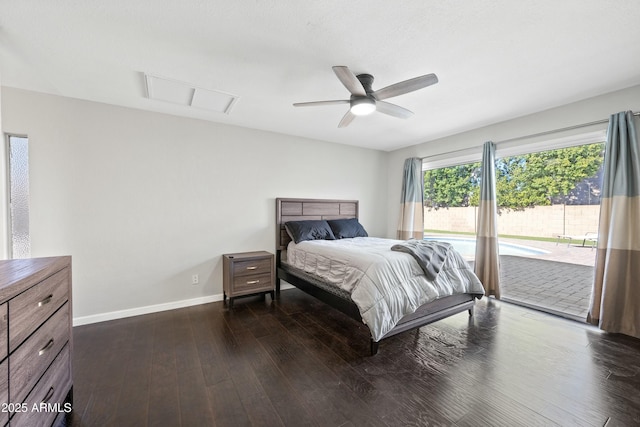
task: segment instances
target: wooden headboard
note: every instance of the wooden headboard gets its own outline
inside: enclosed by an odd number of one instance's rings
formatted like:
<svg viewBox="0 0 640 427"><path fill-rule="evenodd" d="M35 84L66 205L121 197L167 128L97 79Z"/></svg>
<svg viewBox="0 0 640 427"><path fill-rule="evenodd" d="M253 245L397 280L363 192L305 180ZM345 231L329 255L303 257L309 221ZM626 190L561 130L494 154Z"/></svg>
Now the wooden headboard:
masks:
<svg viewBox="0 0 640 427"><path fill-rule="evenodd" d="M299 199L289 198L276 198L276 250L285 250L288 244L291 240L283 225L288 221L311 220L322 220L350 218L359 218L358 200Z"/></svg>

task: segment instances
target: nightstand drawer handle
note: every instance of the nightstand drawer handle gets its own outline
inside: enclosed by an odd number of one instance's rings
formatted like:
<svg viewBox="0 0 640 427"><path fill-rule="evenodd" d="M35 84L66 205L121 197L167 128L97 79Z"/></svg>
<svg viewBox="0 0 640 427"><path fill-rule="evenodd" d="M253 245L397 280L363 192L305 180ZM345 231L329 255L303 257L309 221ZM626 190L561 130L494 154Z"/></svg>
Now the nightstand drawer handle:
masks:
<svg viewBox="0 0 640 427"><path fill-rule="evenodd" d="M47 393L42 401L42 403L46 403L53 397L54 393L54 388L55 387L51 386Z"/></svg>
<svg viewBox="0 0 640 427"><path fill-rule="evenodd" d="M260 280L254 280L250 281L248 281L245 283L249 285L252 284L256 284L260 283Z"/></svg>
<svg viewBox="0 0 640 427"><path fill-rule="evenodd" d="M53 347L54 341L54 339L50 339L46 346L39 350L38 355L41 356L44 354Z"/></svg>
<svg viewBox="0 0 640 427"><path fill-rule="evenodd" d="M245 269L249 270L256 270L257 268L257 266L250 266Z"/></svg>
<svg viewBox="0 0 640 427"><path fill-rule="evenodd" d="M41 307L51 302L53 295L51 294L49 295L37 303L38 307Z"/></svg>

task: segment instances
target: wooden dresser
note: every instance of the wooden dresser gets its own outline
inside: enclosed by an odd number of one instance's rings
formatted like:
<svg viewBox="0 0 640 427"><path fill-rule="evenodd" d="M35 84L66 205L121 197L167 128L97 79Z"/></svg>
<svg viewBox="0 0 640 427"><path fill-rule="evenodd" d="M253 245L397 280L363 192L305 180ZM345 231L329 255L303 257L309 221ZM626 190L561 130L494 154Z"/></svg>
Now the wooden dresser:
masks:
<svg viewBox="0 0 640 427"><path fill-rule="evenodd" d="M270 293L272 300L274 299L275 281L274 254L264 251L258 251L256 252L250 252L227 254L223 255L223 302L229 296L229 308L233 307L233 300L237 297L261 293L265 294Z"/></svg>
<svg viewBox="0 0 640 427"><path fill-rule="evenodd" d="M0 406L0 427L10 422L10 426L51 426L55 420L71 411L72 397L72 327L71 292L71 257L51 257L0 261Z"/></svg>

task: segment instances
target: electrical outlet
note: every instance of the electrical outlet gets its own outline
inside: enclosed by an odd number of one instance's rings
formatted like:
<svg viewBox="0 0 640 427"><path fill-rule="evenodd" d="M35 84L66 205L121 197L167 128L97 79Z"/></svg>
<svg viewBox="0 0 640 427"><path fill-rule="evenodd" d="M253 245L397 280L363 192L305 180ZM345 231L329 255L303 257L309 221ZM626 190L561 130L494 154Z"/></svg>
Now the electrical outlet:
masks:
<svg viewBox="0 0 640 427"><path fill-rule="evenodd" d="M192 274L192 284L194 285L199 283L199 276L198 274L194 274L193 276Z"/></svg>

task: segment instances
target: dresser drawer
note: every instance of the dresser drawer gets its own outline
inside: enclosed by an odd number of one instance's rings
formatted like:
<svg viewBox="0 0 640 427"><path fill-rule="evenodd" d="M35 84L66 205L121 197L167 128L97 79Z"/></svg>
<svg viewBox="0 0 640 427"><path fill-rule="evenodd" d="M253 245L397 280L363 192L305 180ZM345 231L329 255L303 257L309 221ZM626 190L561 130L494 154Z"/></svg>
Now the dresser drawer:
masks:
<svg viewBox="0 0 640 427"><path fill-rule="evenodd" d="M250 275L254 275L271 274L272 268L272 260L269 258L262 258L262 259L235 261L233 264L233 273L234 277Z"/></svg>
<svg viewBox="0 0 640 427"><path fill-rule="evenodd" d="M57 415L62 412L71 410L70 404L64 407L64 401L71 386L70 361L70 354L69 345L67 344L55 359L51 366L22 403L25 405L26 411L16 413L11 420L12 425L33 427L38 426L51 426Z"/></svg>
<svg viewBox="0 0 640 427"><path fill-rule="evenodd" d="M9 328L9 344L10 352L14 351L30 334L63 304L67 301L68 297L69 269L65 268L55 274L17 296L9 302L9 315L11 320Z"/></svg>
<svg viewBox="0 0 640 427"><path fill-rule="evenodd" d="M8 363L9 359L5 359L0 365L0 405L9 403L8 390ZM8 412L4 411L0 411L0 425L4 426L8 420L9 416Z"/></svg>
<svg viewBox="0 0 640 427"><path fill-rule="evenodd" d="M9 382L10 386L9 393L12 402L22 402L28 393L56 356L69 340L69 328L70 322L69 303L67 303L46 322L13 353L9 357L11 371L9 375Z"/></svg>

